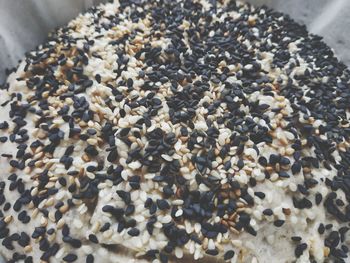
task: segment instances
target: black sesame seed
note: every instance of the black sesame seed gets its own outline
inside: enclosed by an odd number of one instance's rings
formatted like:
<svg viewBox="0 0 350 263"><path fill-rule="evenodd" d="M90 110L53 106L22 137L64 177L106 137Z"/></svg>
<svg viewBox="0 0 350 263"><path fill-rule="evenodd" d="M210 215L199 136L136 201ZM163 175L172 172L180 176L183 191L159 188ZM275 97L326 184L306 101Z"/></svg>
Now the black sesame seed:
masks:
<svg viewBox="0 0 350 263"><path fill-rule="evenodd" d="M117 219L122 217L124 214L124 210L121 208L117 208L110 205L105 205L102 209L103 212L111 213L111 214L117 218Z"/></svg>
<svg viewBox="0 0 350 263"><path fill-rule="evenodd" d="M315 197L315 201L316 205L318 205L322 202L322 198L323 198L321 193L316 193Z"/></svg>
<svg viewBox="0 0 350 263"><path fill-rule="evenodd" d="M66 262L72 262L76 261L78 257L74 254L69 254L65 256L65 258L64 256L62 260Z"/></svg>
<svg viewBox="0 0 350 263"><path fill-rule="evenodd" d="M275 222L274 220L274 224L276 227L280 227L286 222L283 220L276 220Z"/></svg>
<svg viewBox="0 0 350 263"><path fill-rule="evenodd" d="M67 241L66 242L70 244L72 247L76 248L80 248L82 246L82 242L78 239L73 238L69 237L65 237L62 239Z"/></svg>
<svg viewBox="0 0 350 263"><path fill-rule="evenodd" d="M157 213L157 205L154 203L153 202L149 208L149 212L152 216L156 211Z"/></svg>
<svg viewBox="0 0 350 263"><path fill-rule="evenodd" d="M245 230L250 234L254 236L258 235L257 234L257 233L253 227L252 228L249 224L248 226L245 226Z"/></svg>
<svg viewBox="0 0 350 263"><path fill-rule="evenodd" d="M295 250L295 256L298 258L301 256L306 249L307 248L307 244L305 243L304 243L297 245L297 246Z"/></svg>
<svg viewBox="0 0 350 263"><path fill-rule="evenodd" d="M67 224L64 224L62 228L62 235L64 236L68 236L70 232L70 230Z"/></svg>
<svg viewBox="0 0 350 263"><path fill-rule="evenodd" d="M50 235L52 235L55 231L55 229L51 228L48 230L47 229L47 234Z"/></svg>
<svg viewBox="0 0 350 263"><path fill-rule="evenodd" d="M268 163L266 158L262 156L260 157L259 157L258 161L260 165L265 166L263 167L267 166Z"/></svg>
<svg viewBox="0 0 350 263"><path fill-rule="evenodd" d="M115 148L113 149L109 152L109 153L107 157L107 160L110 162L114 162L116 161L118 157L118 153L116 148Z"/></svg>
<svg viewBox="0 0 350 263"><path fill-rule="evenodd" d="M44 227L35 227L34 232L33 230L32 238L35 238L33 239L37 238L45 233L46 231Z"/></svg>
<svg viewBox="0 0 350 263"><path fill-rule="evenodd" d="M40 243L39 249L42 251L46 251L48 250L50 245L47 239L45 238L44 238L40 240L39 245Z"/></svg>
<svg viewBox="0 0 350 263"><path fill-rule="evenodd" d="M240 169L242 169L244 167L244 163L243 159L239 159L237 163L237 167Z"/></svg>
<svg viewBox="0 0 350 263"><path fill-rule="evenodd" d="M225 252L224 256L224 260L228 260L234 257L235 253L233 250L229 250Z"/></svg>
<svg viewBox="0 0 350 263"><path fill-rule="evenodd" d="M30 241L30 237L24 232L21 232L20 237L19 241L18 239L18 244L23 247L27 246L28 245Z"/></svg>
<svg viewBox="0 0 350 263"><path fill-rule="evenodd" d="M11 208L11 204L9 203L5 203L7 204L4 204L3 210L6 211L7 211ZM17 210L16 208L15 212Z"/></svg>
<svg viewBox="0 0 350 263"><path fill-rule="evenodd" d="M95 80L99 83L101 83L101 76L98 74L95 75Z"/></svg>
<svg viewBox="0 0 350 263"><path fill-rule="evenodd" d="M9 126L8 122L4 121L5 122L0 123L0 130L6 129L10 127Z"/></svg>
<svg viewBox="0 0 350 263"><path fill-rule="evenodd" d="M88 254L90 255L87 255L86 259L86 263L94 263L94 256L92 254Z"/></svg>
<svg viewBox="0 0 350 263"><path fill-rule="evenodd" d="M255 192L254 194L260 198L260 199L264 199L265 198L265 194L262 192Z"/></svg>
<svg viewBox="0 0 350 263"><path fill-rule="evenodd" d="M156 201L157 205L160 210L165 210L170 208L170 206L168 202L166 200L162 199L157 199Z"/></svg>
<svg viewBox="0 0 350 263"><path fill-rule="evenodd" d="M58 180L58 181L62 186L66 186L67 184L66 179L64 177L60 177Z"/></svg>
<svg viewBox="0 0 350 263"><path fill-rule="evenodd" d="M219 255L217 254L219 253L217 249L208 249L207 251L206 249L206 254L213 256Z"/></svg>
<svg viewBox="0 0 350 263"><path fill-rule="evenodd" d="M279 177L284 178L289 178L290 176L287 172L283 171L281 171L278 173Z"/></svg>
<svg viewBox="0 0 350 263"><path fill-rule="evenodd" d="M90 145L86 147L84 151L88 154L88 155L93 156L93 157L98 155L98 152L94 146Z"/></svg>
<svg viewBox="0 0 350 263"><path fill-rule="evenodd" d="M128 216L129 216L134 213L135 209L135 206L131 204L132 205L128 205L125 210L125 215Z"/></svg>
<svg viewBox="0 0 350 263"><path fill-rule="evenodd" d="M94 234L90 234L88 238L89 238L90 241L97 244L98 243L98 239L97 238Z"/></svg>
<svg viewBox="0 0 350 263"><path fill-rule="evenodd" d="M294 175L300 172L302 167L301 162L296 162L292 165L291 170Z"/></svg>
<svg viewBox="0 0 350 263"><path fill-rule="evenodd" d="M304 195L308 195L309 193L309 192L304 185L298 184L297 187L298 191Z"/></svg>
<svg viewBox="0 0 350 263"><path fill-rule="evenodd" d="M3 228L5 229L1 229L0 232L0 239L2 239L6 237L6 235L7 237L9 233L9 229L7 228Z"/></svg>
<svg viewBox="0 0 350 263"><path fill-rule="evenodd" d="M147 198L144 205L145 208L148 208L152 205L153 201L151 198Z"/></svg>
<svg viewBox="0 0 350 263"><path fill-rule="evenodd" d="M333 224L328 224L324 227L328 230L333 228Z"/></svg>
<svg viewBox="0 0 350 263"><path fill-rule="evenodd" d="M290 164L290 160L286 157L281 156L280 159L280 161L279 161L281 165L289 165Z"/></svg>
<svg viewBox="0 0 350 263"><path fill-rule="evenodd" d="M104 232L107 231L110 227L111 226L110 223L106 223L100 228L100 232Z"/></svg>
<svg viewBox="0 0 350 263"><path fill-rule="evenodd" d="M269 158L269 162L272 166L273 165L277 164L280 160L280 156L275 154L271 154Z"/></svg>
<svg viewBox="0 0 350 263"><path fill-rule="evenodd" d="M318 233L320 234L324 234L325 230L325 227L323 223L321 223L318 228Z"/></svg>
<svg viewBox="0 0 350 263"><path fill-rule="evenodd" d="M326 238L324 243L325 245L326 246L330 248L335 248L339 245L340 241L340 236L338 231L331 231L329 235Z"/></svg>
<svg viewBox="0 0 350 263"><path fill-rule="evenodd" d="M127 192L122 190L118 190L117 193L120 198L122 198L122 199L126 204L130 204L131 200L131 196L130 192Z"/></svg>
<svg viewBox="0 0 350 263"><path fill-rule="evenodd" d="M299 242L303 239L302 238L298 236L293 236L291 237L292 241Z"/></svg>
<svg viewBox="0 0 350 263"><path fill-rule="evenodd" d="M270 209L265 209L264 211L263 209L263 214L267 216L269 216L273 215L273 211Z"/></svg>
<svg viewBox="0 0 350 263"><path fill-rule="evenodd" d="M138 236L140 234L140 230L136 228L133 228L131 229L127 232L130 236Z"/></svg>

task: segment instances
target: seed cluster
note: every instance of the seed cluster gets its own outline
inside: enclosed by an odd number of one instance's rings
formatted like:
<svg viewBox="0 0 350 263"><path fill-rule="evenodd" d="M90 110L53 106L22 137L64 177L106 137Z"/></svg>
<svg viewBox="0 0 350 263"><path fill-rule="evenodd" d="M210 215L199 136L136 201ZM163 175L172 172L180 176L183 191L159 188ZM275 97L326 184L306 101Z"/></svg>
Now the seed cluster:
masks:
<svg viewBox="0 0 350 263"><path fill-rule="evenodd" d="M0 91L1 116L0 129L0 226L1 252L9 262L121 262L122 250L139 259L165 263L176 258L217 260L227 262L347 262L349 254L350 190L350 111L349 72L319 37L307 33L306 29L286 16L263 7L259 8L233 1L181 0L120 0L93 8L51 35L46 43L26 55L25 59L12 73Z"/></svg>

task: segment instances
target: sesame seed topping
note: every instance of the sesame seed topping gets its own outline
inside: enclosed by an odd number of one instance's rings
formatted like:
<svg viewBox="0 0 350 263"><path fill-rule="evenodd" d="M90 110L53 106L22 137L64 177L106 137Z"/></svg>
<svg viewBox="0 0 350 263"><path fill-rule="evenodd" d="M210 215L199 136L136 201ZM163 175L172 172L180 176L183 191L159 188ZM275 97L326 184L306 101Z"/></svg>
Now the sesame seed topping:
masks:
<svg viewBox="0 0 350 263"><path fill-rule="evenodd" d="M269 262L271 254L286 261L345 262L349 254L347 235L350 214L348 197L350 192L349 109L349 72L318 36L308 34L305 27L278 12L233 1L155 1L117 1L92 8L49 36L49 40L34 51L28 52L18 68L12 71L0 92L0 166L3 171L0 181L0 252L11 262L21 261L112 262L118 255L120 246L126 250L129 257L166 262L175 258L211 260L215 257L234 262L240 258L252 258L252 262Z"/></svg>

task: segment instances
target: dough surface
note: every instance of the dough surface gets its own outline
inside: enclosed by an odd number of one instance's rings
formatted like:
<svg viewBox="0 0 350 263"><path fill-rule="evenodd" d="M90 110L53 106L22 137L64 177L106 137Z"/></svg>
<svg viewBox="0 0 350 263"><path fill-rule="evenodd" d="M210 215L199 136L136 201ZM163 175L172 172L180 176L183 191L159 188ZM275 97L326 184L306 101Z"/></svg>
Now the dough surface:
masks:
<svg viewBox="0 0 350 263"><path fill-rule="evenodd" d="M300 262L348 262L348 225L350 218L350 192L349 111L350 103L349 72L319 37L308 34L305 28L279 13L233 1L177 0L152 1L130 0L110 3L93 8L50 35L48 41L30 53L10 75L0 91L0 206L0 252L11 262L188 262L194 260L205 260L209 262Z"/></svg>

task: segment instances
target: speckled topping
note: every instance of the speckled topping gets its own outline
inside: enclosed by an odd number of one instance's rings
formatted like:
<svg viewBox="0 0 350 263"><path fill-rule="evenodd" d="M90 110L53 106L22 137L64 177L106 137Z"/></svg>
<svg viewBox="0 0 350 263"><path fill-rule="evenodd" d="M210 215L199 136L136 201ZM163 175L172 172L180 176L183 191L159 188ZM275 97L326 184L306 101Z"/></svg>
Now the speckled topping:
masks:
<svg viewBox="0 0 350 263"><path fill-rule="evenodd" d="M178 0L141 1L131 0L111 3L93 8L50 36L46 43L26 55L25 60L12 72L0 91L0 164L1 168L0 185L0 252L11 262L133 262L150 261L157 262L203 260L213 261L267 263L348 262L350 207L350 189L349 112L350 102L349 73L318 36L308 35L306 29L282 14L232 1Z"/></svg>

